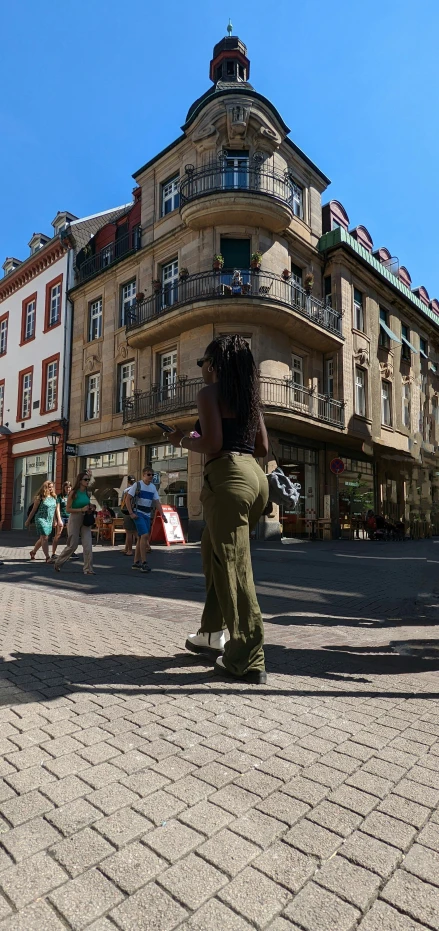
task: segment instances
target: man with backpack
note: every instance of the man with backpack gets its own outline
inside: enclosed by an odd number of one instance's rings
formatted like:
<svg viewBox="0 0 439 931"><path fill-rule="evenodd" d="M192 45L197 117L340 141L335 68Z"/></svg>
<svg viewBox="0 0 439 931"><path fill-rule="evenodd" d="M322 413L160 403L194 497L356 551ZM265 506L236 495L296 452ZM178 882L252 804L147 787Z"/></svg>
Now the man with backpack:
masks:
<svg viewBox="0 0 439 931"><path fill-rule="evenodd" d="M130 475L128 478L128 484L123 494L121 502L121 512L123 516L124 527L126 531L126 538L124 554L129 556L133 556L133 543L137 544L137 531L135 521L130 517L126 502L129 490L136 481L135 477Z"/></svg>
<svg viewBox="0 0 439 931"><path fill-rule="evenodd" d="M146 573L151 571L147 561L147 554L150 550L149 539L151 528L151 514L153 505L158 509L164 522L167 522L156 487L152 481L154 472L151 467L144 467L142 475L142 480L135 483L128 489L125 501L129 516L134 521L138 537L135 558L132 568L141 570Z"/></svg>

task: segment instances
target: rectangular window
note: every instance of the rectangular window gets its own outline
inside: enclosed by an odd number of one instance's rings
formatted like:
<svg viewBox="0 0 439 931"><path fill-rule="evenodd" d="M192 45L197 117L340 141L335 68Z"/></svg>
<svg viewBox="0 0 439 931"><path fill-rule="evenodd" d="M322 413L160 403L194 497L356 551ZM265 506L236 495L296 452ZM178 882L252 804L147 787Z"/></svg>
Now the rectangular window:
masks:
<svg viewBox="0 0 439 931"><path fill-rule="evenodd" d="M390 349L390 338L382 326L380 326L379 343L380 348L386 349ZM380 317L380 321L388 327L388 313L385 309L381 308L379 313Z"/></svg>
<svg viewBox="0 0 439 931"><path fill-rule="evenodd" d="M63 275L59 275L58 277L48 282L46 286L45 303L45 310L44 333L61 324L61 309L62 289Z"/></svg>
<svg viewBox="0 0 439 931"><path fill-rule="evenodd" d="M5 381L3 379L0 383L0 426L3 426L4 408L5 385Z"/></svg>
<svg viewBox="0 0 439 931"><path fill-rule="evenodd" d="M48 364L46 374L45 410L50 411L55 410L57 406L57 393L58 371L58 361L53 361Z"/></svg>
<svg viewBox="0 0 439 931"><path fill-rule="evenodd" d="M164 216L177 209L178 209L180 203L179 186L179 175L177 175L162 185L162 216Z"/></svg>
<svg viewBox="0 0 439 931"><path fill-rule="evenodd" d="M0 356L6 353L7 349L8 320L9 313L7 313L0 318Z"/></svg>
<svg viewBox="0 0 439 931"><path fill-rule="evenodd" d="M33 373L33 366L20 372L18 377L19 379L19 387L17 411L17 422L30 419L32 408L32 395Z"/></svg>
<svg viewBox="0 0 439 931"><path fill-rule="evenodd" d="M240 151L229 151L224 154L223 169L223 187L238 189L248 188L249 178L249 154L247 149Z"/></svg>
<svg viewBox="0 0 439 931"><path fill-rule="evenodd" d="M292 378L293 384L302 387L303 385L303 358L292 354Z"/></svg>
<svg viewBox="0 0 439 931"><path fill-rule="evenodd" d="M365 370L359 367L356 367L355 372L355 413L360 416L366 417L366 402L365 379Z"/></svg>
<svg viewBox="0 0 439 931"><path fill-rule="evenodd" d="M173 305L178 299L178 285L179 281L178 262L178 258L163 266L162 267L162 295L163 307L168 307Z"/></svg>
<svg viewBox="0 0 439 931"><path fill-rule="evenodd" d="M161 401L174 396L177 376L177 350L173 350L160 355L159 359L160 371L159 375L160 381L160 393Z"/></svg>
<svg viewBox="0 0 439 931"><path fill-rule="evenodd" d="M402 420L404 426L410 429L411 425L411 391L409 382L402 385Z"/></svg>
<svg viewBox="0 0 439 931"><path fill-rule="evenodd" d="M386 381L382 381L381 395L382 401L382 424L388 426L392 426L391 405L391 384Z"/></svg>
<svg viewBox="0 0 439 931"><path fill-rule="evenodd" d="M401 356L402 360L410 363L411 359L410 347L406 344L405 340L410 341L410 331L408 326L402 324L401 329L402 342L401 351Z"/></svg>
<svg viewBox="0 0 439 931"><path fill-rule="evenodd" d="M300 186L293 182L292 183L292 206L294 215L303 220L303 190Z"/></svg>
<svg viewBox="0 0 439 931"><path fill-rule="evenodd" d="M332 307L332 280L331 276L324 276L324 296L325 304Z"/></svg>
<svg viewBox="0 0 439 931"><path fill-rule="evenodd" d="M428 358L428 343L426 339L421 337L420 338L420 353L424 358Z"/></svg>
<svg viewBox="0 0 439 931"><path fill-rule="evenodd" d="M32 300L27 303L25 307L24 334L24 341L26 341L34 338L35 334L36 308L36 301Z"/></svg>
<svg viewBox="0 0 439 931"><path fill-rule="evenodd" d="M98 418L100 411L100 373L96 373L88 377L87 381L86 404L86 420L92 420Z"/></svg>
<svg viewBox="0 0 439 931"><path fill-rule="evenodd" d="M236 269L243 271L250 269L251 243L249 238L236 239L225 237L221 237L220 242L220 252L223 256L224 260L224 271L232 271ZM221 279L225 283L229 283L229 278L226 279L224 272Z"/></svg>
<svg viewBox="0 0 439 931"><path fill-rule="evenodd" d="M334 397L334 359L326 359L324 364L325 368L325 394L330 397Z"/></svg>
<svg viewBox="0 0 439 931"><path fill-rule="evenodd" d="M439 424L439 410L438 399L435 395L432 399L432 414L435 424Z"/></svg>
<svg viewBox="0 0 439 931"><path fill-rule="evenodd" d="M89 342L102 337L102 320L103 316L102 307L102 298L99 298L91 303L89 307Z"/></svg>
<svg viewBox="0 0 439 931"><path fill-rule="evenodd" d="M136 280L129 281L121 287L120 298L120 320L119 325L122 327L127 325L127 318L132 308L134 308L136 301Z"/></svg>
<svg viewBox="0 0 439 931"><path fill-rule="evenodd" d="M118 390L118 412L122 412L124 401L129 398L133 397L135 385L135 363L133 361L119 365Z"/></svg>
<svg viewBox="0 0 439 931"><path fill-rule="evenodd" d="M363 297L363 293L356 288L354 288L354 328L364 333L364 320Z"/></svg>

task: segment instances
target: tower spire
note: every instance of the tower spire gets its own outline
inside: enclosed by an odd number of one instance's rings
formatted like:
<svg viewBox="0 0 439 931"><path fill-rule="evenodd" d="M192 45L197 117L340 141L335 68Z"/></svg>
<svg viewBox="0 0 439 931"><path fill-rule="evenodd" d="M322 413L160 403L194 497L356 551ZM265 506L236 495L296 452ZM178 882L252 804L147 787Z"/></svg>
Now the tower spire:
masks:
<svg viewBox="0 0 439 931"><path fill-rule="evenodd" d="M233 30L233 26L230 17L229 18L229 22L227 28L227 32L230 38L232 36Z"/></svg>

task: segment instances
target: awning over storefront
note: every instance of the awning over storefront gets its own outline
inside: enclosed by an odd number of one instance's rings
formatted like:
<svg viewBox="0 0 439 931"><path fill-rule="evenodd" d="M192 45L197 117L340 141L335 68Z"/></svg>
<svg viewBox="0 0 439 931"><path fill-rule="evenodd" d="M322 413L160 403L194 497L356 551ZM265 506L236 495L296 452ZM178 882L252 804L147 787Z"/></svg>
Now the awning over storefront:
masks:
<svg viewBox="0 0 439 931"><path fill-rule="evenodd" d="M412 352L417 354L419 352L418 351L413 345L406 337L402 336L402 341Z"/></svg>
<svg viewBox="0 0 439 931"><path fill-rule="evenodd" d="M381 320L380 321L380 326L384 331L390 339L399 344L401 344L401 341L399 337L394 334L394 333L386 323Z"/></svg>

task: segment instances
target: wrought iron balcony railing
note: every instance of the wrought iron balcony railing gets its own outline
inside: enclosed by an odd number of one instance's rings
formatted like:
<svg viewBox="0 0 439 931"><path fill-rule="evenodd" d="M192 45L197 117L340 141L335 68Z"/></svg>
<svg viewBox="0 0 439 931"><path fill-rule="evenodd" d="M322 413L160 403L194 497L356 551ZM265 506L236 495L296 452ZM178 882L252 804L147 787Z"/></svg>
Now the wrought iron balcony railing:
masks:
<svg viewBox="0 0 439 931"><path fill-rule="evenodd" d="M261 168L257 166L243 165L236 166L225 164L211 165L199 169L187 170L180 183L180 206L183 207L187 203L201 197L220 192L229 192L239 191L268 196L289 205L293 211L294 184L288 173L269 168Z"/></svg>
<svg viewBox="0 0 439 931"><path fill-rule="evenodd" d="M207 300L216 301L247 298L263 299L282 304L308 318L313 322L342 338L342 316L334 308L308 293L291 279L286 280L281 276L268 272L249 270L239 270L242 282L238 284L234 283L234 270L223 269L219 271L210 271L198 273L166 285L156 293L131 309L127 315L127 332L140 327L182 305Z"/></svg>
<svg viewBox="0 0 439 931"><path fill-rule="evenodd" d="M315 393L311 389L295 384L290 379L278 379L261 376L260 381L261 400L264 409L297 413L339 428L344 428L344 402ZM125 424L158 419L168 414L174 414L195 409L198 392L204 383L202 379L189 379L181 378L174 384L163 387L154 387L148 392L140 393L124 401L123 420Z"/></svg>
<svg viewBox="0 0 439 931"><path fill-rule="evenodd" d="M77 269L78 278L80 282L84 281L114 264L130 253L138 250L141 246L141 227L136 227L128 233L117 240L110 243L97 253L84 260Z"/></svg>

